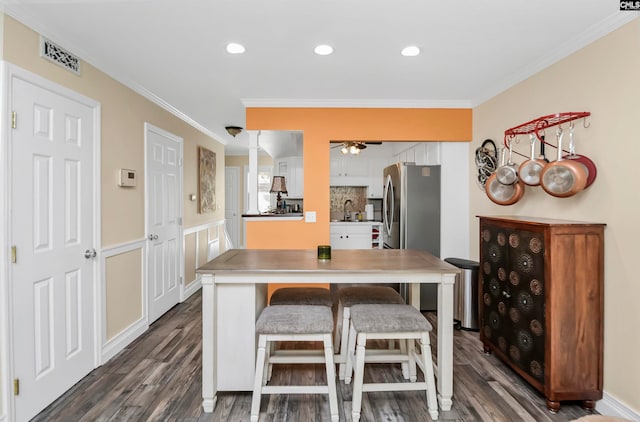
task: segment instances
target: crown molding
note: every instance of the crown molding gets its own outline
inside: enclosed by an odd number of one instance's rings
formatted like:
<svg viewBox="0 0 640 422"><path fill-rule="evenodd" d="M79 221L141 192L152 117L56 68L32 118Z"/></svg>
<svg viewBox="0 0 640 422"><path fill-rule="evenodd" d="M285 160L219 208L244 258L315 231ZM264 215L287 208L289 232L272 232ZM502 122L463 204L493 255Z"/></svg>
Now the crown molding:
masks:
<svg viewBox="0 0 640 422"><path fill-rule="evenodd" d="M255 99L248 98L240 100L245 107L266 108L270 107L277 108L472 108L472 101L464 100L416 100L394 99Z"/></svg>

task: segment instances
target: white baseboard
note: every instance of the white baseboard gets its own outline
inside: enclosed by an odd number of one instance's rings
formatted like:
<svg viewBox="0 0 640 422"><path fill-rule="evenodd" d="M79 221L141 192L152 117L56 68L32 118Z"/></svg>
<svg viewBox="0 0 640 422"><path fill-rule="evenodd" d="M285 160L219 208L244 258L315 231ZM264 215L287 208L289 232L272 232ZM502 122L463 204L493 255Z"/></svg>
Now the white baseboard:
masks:
<svg viewBox="0 0 640 422"><path fill-rule="evenodd" d="M596 402L596 409L600 414L628 419L628 420L640 422L640 413L636 412L607 392L603 392L603 399Z"/></svg>
<svg viewBox="0 0 640 422"><path fill-rule="evenodd" d="M144 317L128 327L103 345L102 356L102 364L105 363L116 355L143 333L150 327Z"/></svg>
<svg viewBox="0 0 640 422"><path fill-rule="evenodd" d="M201 289L201 279L199 275L198 275L195 280L190 283L184 288L183 297L182 301L186 300L192 295Z"/></svg>

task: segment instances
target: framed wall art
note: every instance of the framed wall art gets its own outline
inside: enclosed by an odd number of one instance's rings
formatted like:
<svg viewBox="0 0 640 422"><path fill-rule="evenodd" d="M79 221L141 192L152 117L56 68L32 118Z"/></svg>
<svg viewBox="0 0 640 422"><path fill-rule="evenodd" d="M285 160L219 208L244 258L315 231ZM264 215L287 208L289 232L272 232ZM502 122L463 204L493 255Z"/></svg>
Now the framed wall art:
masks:
<svg viewBox="0 0 640 422"><path fill-rule="evenodd" d="M216 153L203 147L199 147L199 173L199 208L198 213L208 213L216 210L216 194L215 190L216 184Z"/></svg>

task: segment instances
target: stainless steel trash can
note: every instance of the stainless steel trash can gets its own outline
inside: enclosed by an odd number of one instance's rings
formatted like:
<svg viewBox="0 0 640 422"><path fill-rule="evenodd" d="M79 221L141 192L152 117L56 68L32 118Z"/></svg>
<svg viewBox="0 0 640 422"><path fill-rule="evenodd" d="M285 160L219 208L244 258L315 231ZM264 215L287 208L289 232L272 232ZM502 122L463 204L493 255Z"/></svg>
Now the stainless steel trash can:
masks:
<svg viewBox="0 0 640 422"><path fill-rule="evenodd" d="M461 328L469 330L478 330L478 281L479 262L457 258L446 258L445 261L463 270L460 275L456 279L454 287L454 322L457 328Z"/></svg>

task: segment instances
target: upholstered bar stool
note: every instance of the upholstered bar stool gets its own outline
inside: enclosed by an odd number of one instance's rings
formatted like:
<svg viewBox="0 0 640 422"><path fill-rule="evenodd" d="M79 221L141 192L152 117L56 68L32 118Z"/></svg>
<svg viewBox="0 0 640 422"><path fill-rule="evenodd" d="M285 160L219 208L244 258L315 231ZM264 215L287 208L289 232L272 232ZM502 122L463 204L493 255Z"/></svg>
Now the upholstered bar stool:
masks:
<svg viewBox="0 0 640 422"><path fill-rule="evenodd" d="M333 322L333 315L331 310L328 306L308 305L274 305L265 308L261 313L256 323L256 332L259 336L251 411L251 422L257 422L259 417L261 396L265 394L328 394L330 415L332 421L339 421L332 340ZM325 363L327 385L291 385L269 386L265 375L268 365L286 363L320 363ZM311 350L299 350L275 351L268 354L270 343L280 341L312 342L319 341L323 343L323 351L314 351L322 353L310 354Z"/></svg>
<svg viewBox="0 0 640 422"><path fill-rule="evenodd" d="M329 289L318 287L284 287L275 290L272 294L269 302L271 306L278 305L315 305L333 307L333 300ZM268 381L271 379L272 371L272 365L269 364L264 375ZM268 357L276 348L276 344L274 341L266 351Z"/></svg>
<svg viewBox="0 0 640 422"><path fill-rule="evenodd" d="M338 291L338 307L336 321L336 327L334 335L334 347L339 353L338 364L339 362L339 379L343 380L345 376L350 315L350 310L352 306L360 304L404 304L403 298L396 290L391 287L385 286L364 285L343 288Z"/></svg>
<svg viewBox="0 0 640 422"><path fill-rule="evenodd" d="M275 290L273 293L270 300L270 305L319 305L333 307L333 302L330 291L328 289L317 287L285 287Z"/></svg>
<svg viewBox="0 0 640 422"><path fill-rule="evenodd" d="M410 305L390 304L379 304L377 305L354 305L351 309L351 319L349 341L349 357L347 363L345 383L349 383L351 375L351 365L355 365L352 405L352 418L354 422L359 422L360 416L363 392L380 391L403 391L426 390L427 405L431 418L435 420L438 418L438 407L436 395L434 375L429 336L432 326L419 311ZM365 362L386 363L397 363L408 362L411 382L379 383L363 383ZM399 340L407 340L406 354L377 349L372 351L365 348L368 339ZM424 376L424 382L417 382L416 365L422 370ZM415 350L415 340L420 342L420 353Z"/></svg>

